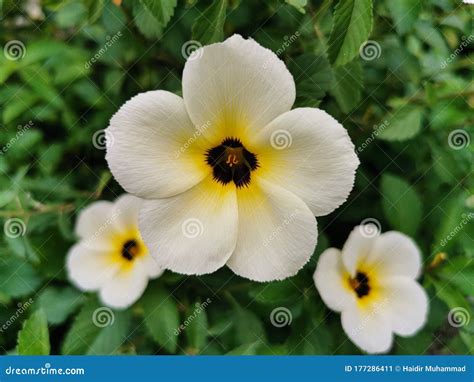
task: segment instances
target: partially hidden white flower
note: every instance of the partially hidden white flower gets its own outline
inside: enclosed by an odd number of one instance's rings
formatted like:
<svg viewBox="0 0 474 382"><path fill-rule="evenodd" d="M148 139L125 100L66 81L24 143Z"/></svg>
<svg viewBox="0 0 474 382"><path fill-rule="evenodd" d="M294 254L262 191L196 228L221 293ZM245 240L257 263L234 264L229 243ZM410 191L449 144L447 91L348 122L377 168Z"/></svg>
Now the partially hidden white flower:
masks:
<svg viewBox="0 0 474 382"><path fill-rule="evenodd" d="M113 117L107 130L114 140L114 144L107 148L106 159L115 178L129 192L145 199L139 219L142 235L152 254L163 267L182 274L204 274L213 272L226 264L236 274L256 281L269 281L293 276L312 256L317 240L317 225L314 217L328 214L345 201L353 186L355 171L359 163L347 131L333 118L324 111L314 108L291 109L295 99L295 83L285 65L276 55L253 40L234 35L225 41L200 48L186 62L183 73L183 98L165 91L152 91L140 94L125 103Z"/></svg>
<svg viewBox="0 0 474 382"><path fill-rule="evenodd" d="M342 249L330 248L321 253L314 276L316 286L322 299L329 308L341 314L342 327L351 340L360 348L369 353L383 353L391 350L394 333L401 336L412 336L426 323L428 308L428 299L425 291L416 281L421 268L421 256L415 242L401 232L391 231L381 234L364 234L366 229L363 225L354 228Z"/></svg>
<svg viewBox="0 0 474 382"><path fill-rule="evenodd" d="M141 237L138 227L138 216L141 200L131 195L126 194L119 197L115 202L99 201L90 205L79 214L75 229L76 234L81 240L71 248L68 254L66 266L70 280L80 289L84 291L99 291L99 296L104 304L113 308L125 308L131 305L142 295L150 279L160 276L163 272L151 256Z"/></svg>

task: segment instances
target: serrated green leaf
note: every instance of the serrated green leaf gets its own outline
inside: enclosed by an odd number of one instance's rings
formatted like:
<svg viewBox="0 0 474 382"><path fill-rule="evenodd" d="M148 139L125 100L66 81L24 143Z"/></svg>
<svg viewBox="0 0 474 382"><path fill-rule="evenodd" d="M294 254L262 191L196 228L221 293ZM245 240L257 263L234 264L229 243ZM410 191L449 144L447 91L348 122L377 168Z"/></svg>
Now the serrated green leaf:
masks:
<svg viewBox="0 0 474 382"><path fill-rule="evenodd" d="M204 45L222 41L224 37L224 26L226 15L227 0L214 0L212 4L197 18L192 28L192 39L198 41Z"/></svg>
<svg viewBox="0 0 474 382"><path fill-rule="evenodd" d="M336 66L344 65L348 63L359 54L360 46L367 40L372 28L372 0L340 0L336 6L334 13L333 27L328 42L328 54L330 62Z"/></svg>
<svg viewBox="0 0 474 382"><path fill-rule="evenodd" d="M421 221L422 213L422 203L414 187L402 178L385 173L382 177L380 190L382 195L382 205L385 216L393 228L405 233L411 237L415 234Z"/></svg>
<svg viewBox="0 0 474 382"><path fill-rule="evenodd" d="M295 79L297 96L296 103L298 107L302 107L306 106L311 107L315 107L331 87L333 80L333 75L326 57L322 55L316 55L312 53L306 53L290 61L289 69Z"/></svg>
<svg viewBox="0 0 474 382"><path fill-rule="evenodd" d="M43 310L38 310L31 315L23 324L21 331L18 334L18 345L17 349L19 355L49 355L50 351L50 346L48 326L46 314Z"/></svg>
<svg viewBox="0 0 474 382"><path fill-rule="evenodd" d="M362 68L358 60L354 60L346 65L338 67L334 69L334 85L331 92L335 98L338 105L344 113L349 113L352 109L358 105L361 99L362 92L363 78Z"/></svg>
<svg viewBox="0 0 474 382"><path fill-rule="evenodd" d="M175 8L177 5L177 0L140 0L145 9L152 15L161 26L163 29L167 25L174 13Z"/></svg>
<svg viewBox="0 0 474 382"><path fill-rule="evenodd" d="M163 32L163 26L158 21L144 6L140 1L134 1L132 10L134 18L134 22L140 32L146 37L152 39L160 38Z"/></svg>
<svg viewBox="0 0 474 382"><path fill-rule="evenodd" d="M144 310L144 319L145 325L154 340L172 354L176 351L180 325L178 309L174 298L158 286L154 286L150 285L140 302Z"/></svg>
<svg viewBox="0 0 474 382"><path fill-rule="evenodd" d="M387 127L378 134L377 138L389 141L402 141L410 139L417 135L420 132L423 113L423 109L421 107L417 106L406 105L399 108L385 118L388 122Z"/></svg>
<svg viewBox="0 0 474 382"><path fill-rule="evenodd" d="M119 353L119 349L129 335L131 319L129 311L115 311L109 308L102 306L96 301L91 301L84 306L76 317L70 329L67 334L62 347L62 353L66 355L79 355L88 354L92 355L103 354L114 354Z"/></svg>

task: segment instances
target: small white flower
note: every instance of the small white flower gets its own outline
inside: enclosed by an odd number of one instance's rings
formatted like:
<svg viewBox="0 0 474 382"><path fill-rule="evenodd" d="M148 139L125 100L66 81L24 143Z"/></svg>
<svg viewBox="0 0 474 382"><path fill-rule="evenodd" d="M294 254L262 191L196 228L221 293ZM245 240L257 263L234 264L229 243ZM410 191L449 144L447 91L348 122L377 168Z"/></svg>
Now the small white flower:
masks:
<svg viewBox="0 0 474 382"><path fill-rule="evenodd" d="M142 235L152 254L163 267L183 274L202 274L214 272L225 264L238 275L257 281L269 281L293 276L312 256L317 240L317 225L314 217L328 214L344 202L352 189L358 161L352 142L343 126L327 113L317 108L291 108L295 100L295 84L292 76L278 56L253 40L234 35L225 41L200 48L187 60L183 73L183 98L165 91L152 91L140 94L125 103L113 117L107 130L114 138L114 144L107 148L106 159L115 178L129 192L145 199L140 213L139 222ZM200 222L200 234L190 238L182 228L189 219ZM284 132L285 136L276 138L275 132ZM293 217L290 224L284 224L289 215Z"/></svg>
<svg viewBox="0 0 474 382"><path fill-rule="evenodd" d="M369 353L381 353L389 351L392 345L393 333L402 336L412 336L426 323L428 308L428 300L425 290L415 281L421 269L421 257L415 242L401 232L391 231L373 236L363 235L359 225L353 229L342 250L330 248L321 253L314 276L315 283L321 297L327 306L334 311L341 312L342 327L351 340L363 350Z"/></svg>
<svg viewBox="0 0 474 382"><path fill-rule="evenodd" d="M99 201L92 204L81 212L76 223L76 234L81 240L70 249L67 258L67 271L72 282L80 289L84 291L99 291L100 297L104 304L114 308L126 308L135 302L143 293L150 279L160 276L163 271L149 254L138 229L138 216L141 200L131 195L126 194L119 197L115 202Z"/></svg>

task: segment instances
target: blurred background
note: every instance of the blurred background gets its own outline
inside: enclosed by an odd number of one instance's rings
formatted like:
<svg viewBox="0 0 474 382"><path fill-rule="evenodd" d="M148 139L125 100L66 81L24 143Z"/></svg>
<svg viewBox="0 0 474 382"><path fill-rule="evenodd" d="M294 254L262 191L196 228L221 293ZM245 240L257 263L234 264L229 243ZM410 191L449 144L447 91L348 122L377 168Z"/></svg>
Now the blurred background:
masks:
<svg viewBox="0 0 474 382"><path fill-rule="evenodd" d="M473 150L474 112L472 6L456 0L374 0L372 17L360 17L340 31L333 18L337 1L279 0L250 1L232 0L124 0L18 1L0 0L0 223L0 345L2 353L107 354L360 354L341 329L339 315L329 311L318 296L312 278L319 253L330 246L341 247L354 225L369 221L384 231L396 229L412 236L423 252L424 266L421 282L431 298L428 324L414 338L395 338L393 354L473 354L474 344L474 271ZM234 33L253 38L276 53L287 65L297 82L297 106L317 106L329 112L347 128L362 162L349 200L329 216L319 219L319 244L310 262L292 279L262 285L239 278L224 268L208 276L190 277L169 273L150 283L144 296L130 309L116 312L102 306L94 294L83 294L68 282L64 268L65 254L76 241L72 230L78 211L97 199L113 200L124 191L111 177L104 158L106 142L103 130L119 107L136 93L161 88L181 95L181 74L186 59L197 47L224 39ZM345 55L337 35L359 31L365 36L360 46ZM21 328L38 342L24 353L16 346ZM101 310L113 323L97 326L91 318ZM373 1L354 0L368 5ZM284 321L274 320L283 313Z"/></svg>

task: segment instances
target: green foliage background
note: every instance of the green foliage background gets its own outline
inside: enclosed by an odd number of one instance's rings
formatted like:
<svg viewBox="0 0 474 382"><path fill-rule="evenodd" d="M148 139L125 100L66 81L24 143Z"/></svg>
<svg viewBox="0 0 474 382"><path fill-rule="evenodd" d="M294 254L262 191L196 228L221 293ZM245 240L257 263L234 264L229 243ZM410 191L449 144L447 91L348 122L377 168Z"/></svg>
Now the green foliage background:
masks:
<svg viewBox="0 0 474 382"><path fill-rule="evenodd" d="M341 247L353 226L368 218L378 219L383 230L397 229L415 238L424 255L424 270L421 281L431 297L428 325L413 338L396 338L393 354L473 354L474 252L472 150L474 91L472 83L472 7L456 0L383 0L285 1L195 0L124 0L120 6L108 0L43 1L40 15L23 1L0 0L2 46L15 39L25 44L19 57L0 56L0 145L8 149L0 152L0 217L4 225L8 219L18 218L26 225L26 233L15 238L0 234L0 347L4 353L45 354L359 354L342 331L339 316L329 311L320 300L311 278L320 252L329 246ZM131 96L150 89L164 89L181 94L181 72L185 61L181 47L191 39L203 44L224 40L235 32L250 37L277 53L286 63L297 82L297 106L319 106L344 124L356 145L361 163L349 201L329 216L319 219L319 244L312 259L295 278L262 285L239 278L225 268L205 277L186 277L169 272L149 285L144 295L130 310L114 312L114 324L102 328L92 323L92 316L100 304L93 294L82 294L68 283L64 268L65 255L75 241L72 229L78 211L97 199L114 199L124 191L111 178L102 151L92 144L94 133L107 127L111 115ZM292 324L279 328L270 324L271 311L281 306L291 310ZM467 310L471 322L458 328L448 325L448 313L456 307ZM375 59L359 49L368 39L375 48ZM174 332L188 317L194 317L179 335Z"/></svg>

